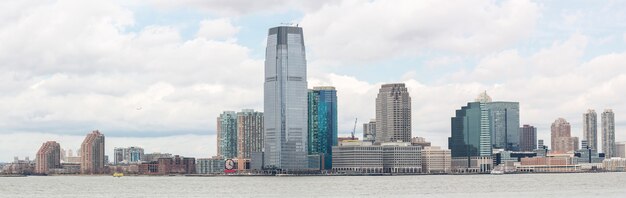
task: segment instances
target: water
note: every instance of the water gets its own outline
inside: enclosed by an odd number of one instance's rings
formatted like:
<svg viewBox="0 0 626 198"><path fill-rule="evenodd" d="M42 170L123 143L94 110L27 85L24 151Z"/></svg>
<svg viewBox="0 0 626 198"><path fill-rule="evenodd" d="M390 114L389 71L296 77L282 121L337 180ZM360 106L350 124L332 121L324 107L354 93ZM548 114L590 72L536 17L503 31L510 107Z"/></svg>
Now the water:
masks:
<svg viewBox="0 0 626 198"><path fill-rule="evenodd" d="M111 176L65 176L6 178L0 177L0 197L465 197L622 197L626 197L626 173L598 173L590 174L535 174L513 175L435 175L413 176L360 176L326 177L319 176L307 177L150 177L129 177L115 178Z"/></svg>

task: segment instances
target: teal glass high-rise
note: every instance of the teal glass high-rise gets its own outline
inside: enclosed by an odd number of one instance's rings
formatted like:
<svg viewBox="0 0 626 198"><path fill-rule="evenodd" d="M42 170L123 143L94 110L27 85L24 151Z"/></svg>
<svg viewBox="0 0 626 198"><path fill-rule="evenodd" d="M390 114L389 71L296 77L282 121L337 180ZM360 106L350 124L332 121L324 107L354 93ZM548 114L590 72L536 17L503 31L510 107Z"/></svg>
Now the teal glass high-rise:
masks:
<svg viewBox="0 0 626 198"><path fill-rule="evenodd" d="M337 107L337 97L335 87L316 87L308 92L308 155L319 155L324 162L320 163L322 169L332 169L332 146L338 146Z"/></svg>

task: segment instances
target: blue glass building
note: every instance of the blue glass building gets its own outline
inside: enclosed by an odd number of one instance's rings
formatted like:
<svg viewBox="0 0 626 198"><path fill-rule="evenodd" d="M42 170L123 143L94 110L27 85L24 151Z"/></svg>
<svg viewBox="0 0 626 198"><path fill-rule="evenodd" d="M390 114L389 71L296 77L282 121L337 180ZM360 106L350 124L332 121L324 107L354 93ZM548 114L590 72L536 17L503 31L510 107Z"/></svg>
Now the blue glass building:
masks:
<svg viewBox="0 0 626 198"><path fill-rule="evenodd" d="M337 99L335 87L316 87L308 92L308 155L315 155L319 154L321 157L322 163L320 163L322 169L332 169L332 146L338 146L337 113Z"/></svg>

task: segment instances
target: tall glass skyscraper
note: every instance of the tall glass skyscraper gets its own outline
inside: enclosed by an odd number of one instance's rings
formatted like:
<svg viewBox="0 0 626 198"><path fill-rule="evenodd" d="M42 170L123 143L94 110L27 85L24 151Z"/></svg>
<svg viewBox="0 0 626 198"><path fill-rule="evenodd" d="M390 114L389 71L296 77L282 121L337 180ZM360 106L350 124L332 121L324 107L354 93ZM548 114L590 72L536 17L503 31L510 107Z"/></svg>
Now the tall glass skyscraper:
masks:
<svg viewBox="0 0 626 198"><path fill-rule="evenodd" d="M319 154L323 160L323 169L332 169L332 146L338 146L337 111L337 99L335 87L314 87L314 89L308 91L308 97L308 153L311 155Z"/></svg>
<svg viewBox="0 0 626 198"><path fill-rule="evenodd" d="M286 170L299 170L308 168L307 153L307 75L305 50L302 27L281 26L269 29L266 52L265 67L264 100L264 106L265 116L264 120L265 134L264 163L265 167Z"/></svg>
<svg viewBox="0 0 626 198"><path fill-rule="evenodd" d="M472 102L456 111L455 117L451 118L451 136L448 141L449 147L451 151L452 157L462 157L485 156L491 156L492 150L490 131L489 113L485 106L486 102Z"/></svg>
<svg viewBox="0 0 626 198"><path fill-rule="evenodd" d="M218 155L223 157L229 159L237 157L237 114L233 111L224 111L217 119L217 125Z"/></svg>
<svg viewBox="0 0 626 198"><path fill-rule="evenodd" d="M519 132L520 123L519 120L519 102L489 102L485 104L490 114L491 136L491 140L493 148L498 148L513 151L519 150L520 139Z"/></svg>
<svg viewBox="0 0 626 198"><path fill-rule="evenodd" d="M602 150L607 158L614 157L618 157L617 154L615 140L615 125L614 114L612 110L610 109L606 109L602 114L602 147L603 145Z"/></svg>

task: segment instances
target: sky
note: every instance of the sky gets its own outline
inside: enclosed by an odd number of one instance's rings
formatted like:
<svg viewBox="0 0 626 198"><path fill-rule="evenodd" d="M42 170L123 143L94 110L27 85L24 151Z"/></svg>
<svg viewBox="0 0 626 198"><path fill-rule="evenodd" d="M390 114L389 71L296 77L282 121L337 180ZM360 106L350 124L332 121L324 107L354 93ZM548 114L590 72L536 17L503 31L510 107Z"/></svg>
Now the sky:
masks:
<svg viewBox="0 0 626 198"><path fill-rule="evenodd" d="M353 130L355 117L359 120L356 135L362 135L362 123L374 118L376 95L381 84L403 82L408 87L412 101L412 133L445 148L450 134L450 119L456 110L485 91L496 101L520 101L520 123L537 126L539 138L549 142L551 122L561 117L572 123L572 135L582 138L582 113L594 108L599 114L608 107L615 112L616 141L626 141L626 37L626 1L578 1L482 0L470 1L402 0L392 1L370 0L338 0L316 1L280 0L249 1L238 0L8 0L0 2L0 132L0 161L12 161L14 156L33 158L43 142L55 139L65 149L77 149L87 133L99 129L106 137L107 155L111 155L114 147L141 146L148 152L164 152L196 157L210 157L216 154L216 117L225 110L263 109L263 70L266 36L269 28L290 23L303 27L308 67L308 86L335 86L338 91L339 136L346 136Z"/></svg>

